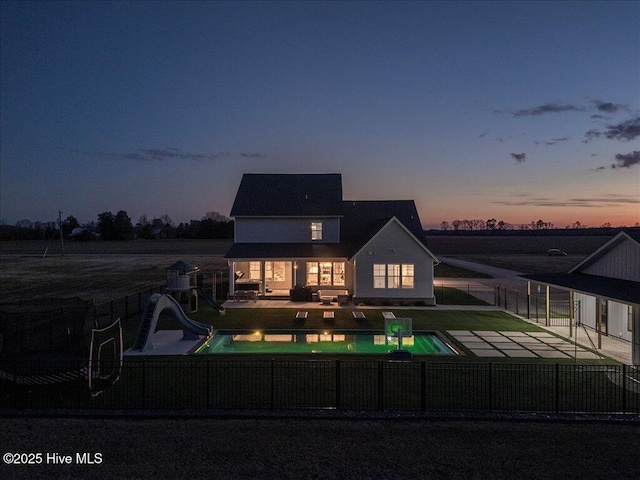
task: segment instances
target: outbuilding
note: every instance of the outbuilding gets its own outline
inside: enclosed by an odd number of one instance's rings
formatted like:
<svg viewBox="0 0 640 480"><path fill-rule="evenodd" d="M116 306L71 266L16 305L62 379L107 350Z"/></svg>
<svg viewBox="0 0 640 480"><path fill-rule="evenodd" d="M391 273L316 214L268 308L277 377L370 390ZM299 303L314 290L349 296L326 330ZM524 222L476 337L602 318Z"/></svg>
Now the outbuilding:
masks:
<svg viewBox="0 0 640 480"><path fill-rule="evenodd" d="M545 285L547 289L547 304L549 300L549 288L557 288L569 292L576 324L585 326L595 331L598 338L598 348L600 348L602 336L614 337L629 344L633 365L640 365L640 230L630 229L619 233L597 250L588 256L566 273L550 273L523 275L527 281Z"/></svg>

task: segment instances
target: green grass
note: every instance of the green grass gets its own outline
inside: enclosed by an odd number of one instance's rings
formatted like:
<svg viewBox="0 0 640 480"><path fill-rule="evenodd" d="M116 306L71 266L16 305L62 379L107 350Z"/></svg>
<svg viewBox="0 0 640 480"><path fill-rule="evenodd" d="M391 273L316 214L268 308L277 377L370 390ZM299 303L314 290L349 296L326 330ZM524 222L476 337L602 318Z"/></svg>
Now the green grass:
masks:
<svg viewBox="0 0 640 480"><path fill-rule="evenodd" d="M489 275L485 274L443 263L440 263L434 267L434 276L437 282L437 278L493 278Z"/></svg>

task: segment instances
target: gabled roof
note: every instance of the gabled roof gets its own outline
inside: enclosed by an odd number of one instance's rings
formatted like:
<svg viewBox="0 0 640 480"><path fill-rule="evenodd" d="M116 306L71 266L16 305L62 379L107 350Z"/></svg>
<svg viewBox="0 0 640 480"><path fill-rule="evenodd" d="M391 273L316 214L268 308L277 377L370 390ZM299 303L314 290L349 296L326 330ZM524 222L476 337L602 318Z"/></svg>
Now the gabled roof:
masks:
<svg viewBox="0 0 640 480"><path fill-rule="evenodd" d="M605 255L612 249L623 241L631 241L640 244L640 231L636 230L629 230L625 231L621 231L598 249L569 270L569 273L574 273L579 272Z"/></svg>
<svg viewBox="0 0 640 480"><path fill-rule="evenodd" d="M583 273L583 269L605 255L623 241L631 241L640 244L640 230L621 231L598 249L572 268L566 273L547 273L524 275L519 275L523 278L539 283L545 284L586 294L598 296L623 303L640 305L640 282Z"/></svg>
<svg viewBox="0 0 640 480"><path fill-rule="evenodd" d="M342 207L342 183L340 174L244 174L241 181L231 212L232 217L252 216L265 217L333 217L341 215Z"/></svg>
<svg viewBox="0 0 640 480"><path fill-rule="evenodd" d="M413 200L388 200L386 201L343 201L343 218L341 224L341 242L348 247L351 258L355 255L383 229L393 221L397 222L405 230L420 244L433 259L438 260L427 248L422 225L415 204Z"/></svg>
<svg viewBox="0 0 640 480"><path fill-rule="evenodd" d="M385 223L385 225L380 228L356 251L351 253L350 260L363 250L377 237L392 224L396 224L403 230L424 250L427 255L431 257L434 262L440 263L433 253L428 249L424 242L419 240L407 227L394 216Z"/></svg>

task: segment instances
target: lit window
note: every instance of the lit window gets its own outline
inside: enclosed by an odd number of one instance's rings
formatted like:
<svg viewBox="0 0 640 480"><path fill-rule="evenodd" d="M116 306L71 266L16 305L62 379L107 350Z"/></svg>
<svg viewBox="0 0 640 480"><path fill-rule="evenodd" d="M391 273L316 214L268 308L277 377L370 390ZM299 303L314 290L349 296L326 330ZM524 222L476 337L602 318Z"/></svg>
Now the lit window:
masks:
<svg viewBox="0 0 640 480"><path fill-rule="evenodd" d="M285 281L286 276L287 264L286 262L273 262L273 280L276 282L281 282Z"/></svg>
<svg viewBox="0 0 640 480"><path fill-rule="evenodd" d="M344 286L345 284L345 266L344 262L333 262L333 285Z"/></svg>
<svg viewBox="0 0 640 480"><path fill-rule="evenodd" d="M401 283L403 288L411 289L414 288L414 264L402 264L402 276Z"/></svg>
<svg viewBox="0 0 640 480"><path fill-rule="evenodd" d="M386 264L373 264L373 288L386 288Z"/></svg>
<svg viewBox="0 0 640 480"><path fill-rule="evenodd" d="M373 264L373 276L374 288L385 288L394 289L399 288L414 289L414 264Z"/></svg>
<svg viewBox="0 0 640 480"><path fill-rule="evenodd" d="M345 286L345 262L307 262L307 271L306 275L307 279L307 285L318 286L316 285L327 286L332 285Z"/></svg>
<svg viewBox="0 0 640 480"><path fill-rule="evenodd" d="M319 271L318 262L307 262L307 285L311 285L315 286L318 285L318 273Z"/></svg>
<svg viewBox="0 0 640 480"><path fill-rule="evenodd" d="M332 262L320 262L320 285L323 286L331 285L332 277Z"/></svg>
<svg viewBox="0 0 640 480"><path fill-rule="evenodd" d="M322 222L311 222L311 239L314 240L322 240Z"/></svg>
<svg viewBox="0 0 640 480"><path fill-rule="evenodd" d="M272 280L273 278L273 262L265 262L265 280Z"/></svg>
<svg viewBox="0 0 640 480"><path fill-rule="evenodd" d="M252 280L260 280L261 278L261 262L257 261L253 261L249 262L249 279Z"/></svg>
<svg viewBox="0 0 640 480"><path fill-rule="evenodd" d="M387 288L400 288L400 264L388 264L387 267Z"/></svg>

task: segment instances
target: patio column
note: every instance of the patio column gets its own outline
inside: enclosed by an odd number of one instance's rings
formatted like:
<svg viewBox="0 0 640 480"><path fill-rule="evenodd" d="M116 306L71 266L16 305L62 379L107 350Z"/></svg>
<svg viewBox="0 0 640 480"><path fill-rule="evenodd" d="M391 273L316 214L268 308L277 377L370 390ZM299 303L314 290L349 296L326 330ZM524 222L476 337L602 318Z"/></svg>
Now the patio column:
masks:
<svg viewBox="0 0 640 480"><path fill-rule="evenodd" d="M546 284L545 291L545 325L549 327L550 321L550 286Z"/></svg>
<svg viewBox="0 0 640 480"><path fill-rule="evenodd" d="M632 308L632 364L640 367L640 306L634 305Z"/></svg>
<svg viewBox="0 0 640 480"><path fill-rule="evenodd" d="M598 335L598 344L597 348L600 349L602 348L602 338L601 334L602 324L602 312L601 301L600 297L596 297L596 327Z"/></svg>
<svg viewBox="0 0 640 480"><path fill-rule="evenodd" d="M228 262L229 268L229 290L228 295L229 295L233 296L235 291L235 279L236 263L231 261Z"/></svg>
<svg viewBox="0 0 640 480"><path fill-rule="evenodd" d="M570 290L569 293L569 338L572 338L573 329L574 315L574 294L573 290Z"/></svg>

